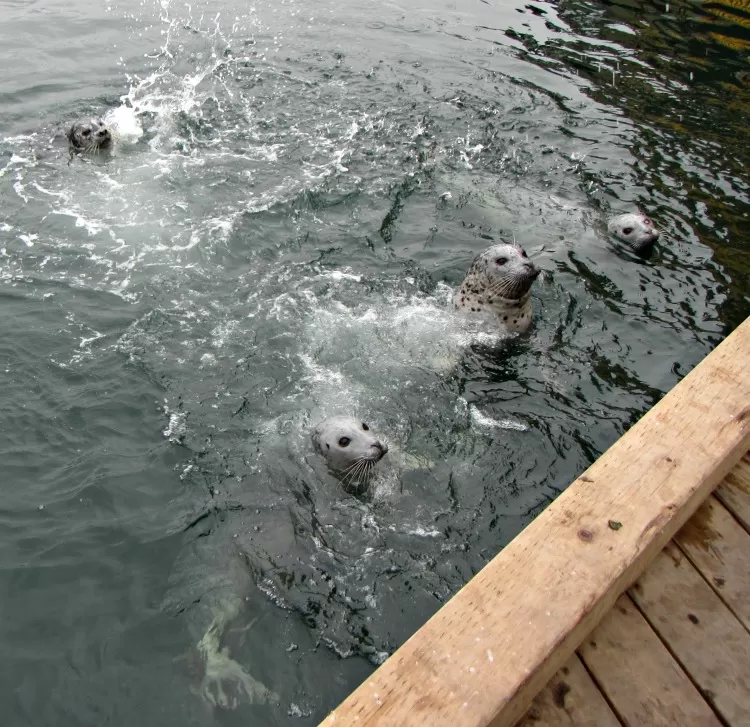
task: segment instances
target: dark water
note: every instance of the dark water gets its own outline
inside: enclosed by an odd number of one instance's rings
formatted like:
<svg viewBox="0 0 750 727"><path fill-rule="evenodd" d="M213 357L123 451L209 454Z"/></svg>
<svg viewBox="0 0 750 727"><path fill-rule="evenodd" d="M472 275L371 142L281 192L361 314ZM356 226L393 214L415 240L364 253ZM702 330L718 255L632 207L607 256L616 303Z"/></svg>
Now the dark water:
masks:
<svg viewBox="0 0 750 727"><path fill-rule="evenodd" d="M0 301L0 444L2 493L0 543L0 708L6 725L238 725L315 724L749 313L750 8L715 2L375 3L97 3L0 1ZM493 241L516 238L548 273L534 291L535 328L519 339L487 342L450 313L446 302L475 254ZM389 438L394 455L367 499L346 496L310 456L308 431L320 418L339 411L356 413ZM108 156L69 162L58 132L80 115L119 110L144 130ZM641 261L606 240L606 216L639 206L664 230L652 259ZM221 691L236 709L213 707Z"/></svg>

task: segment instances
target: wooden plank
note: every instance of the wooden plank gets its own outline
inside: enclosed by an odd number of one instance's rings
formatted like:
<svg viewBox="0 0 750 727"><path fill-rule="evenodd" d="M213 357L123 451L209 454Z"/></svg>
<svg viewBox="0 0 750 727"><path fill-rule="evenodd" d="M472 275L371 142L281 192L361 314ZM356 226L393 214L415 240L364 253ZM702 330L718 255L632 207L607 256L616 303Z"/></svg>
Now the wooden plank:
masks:
<svg viewBox="0 0 750 727"><path fill-rule="evenodd" d="M706 580L737 618L750 630L750 539L750 535L714 497L709 497L691 520L675 537L675 541Z"/></svg>
<svg viewBox="0 0 750 727"><path fill-rule="evenodd" d="M623 595L597 628L582 644L579 652L584 663L625 725L656 727L721 727L721 723L690 680L670 654L627 595Z"/></svg>
<svg viewBox="0 0 750 727"><path fill-rule="evenodd" d="M449 727L510 727L523 715L533 699L607 611L750 446L750 322L749 318L601 457L352 694L324 720L323 725L375 725Z"/></svg>
<svg viewBox="0 0 750 727"><path fill-rule="evenodd" d="M621 723L609 707L606 701L582 664L578 656L574 654L563 667L559 670L548 684L535 698L530 709L516 727L621 727Z"/></svg>
<svg viewBox="0 0 750 727"><path fill-rule="evenodd" d="M746 455L733 469L719 486L716 491L716 496L743 526L750 533L750 456Z"/></svg>
<svg viewBox="0 0 750 727"><path fill-rule="evenodd" d="M715 711L730 725L746 724L750 710L750 634L728 609L685 556L674 543L670 543L657 557L630 591L630 595L650 624Z"/></svg>

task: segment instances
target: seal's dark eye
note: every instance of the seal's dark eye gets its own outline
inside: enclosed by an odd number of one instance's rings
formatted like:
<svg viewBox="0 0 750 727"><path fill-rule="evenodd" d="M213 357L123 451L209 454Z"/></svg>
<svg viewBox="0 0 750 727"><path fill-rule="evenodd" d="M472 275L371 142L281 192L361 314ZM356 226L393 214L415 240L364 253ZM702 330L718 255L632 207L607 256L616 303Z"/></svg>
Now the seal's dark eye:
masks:
<svg viewBox="0 0 750 727"><path fill-rule="evenodd" d="M87 137L91 134L91 130L90 129L86 129L82 132L82 136Z"/></svg>
<svg viewBox="0 0 750 727"><path fill-rule="evenodd" d="M369 427L366 423L362 422L362 427L364 431L369 431L370 428Z"/></svg>
<svg viewBox="0 0 750 727"><path fill-rule="evenodd" d="M648 226L652 225L653 224L651 220L649 218L645 217L643 219L643 223Z"/></svg>
<svg viewBox="0 0 750 727"><path fill-rule="evenodd" d="M342 437L338 440L338 444L342 447L347 447L350 443L350 438L346 437Z"/></svg>
<svg viewBox="0 0 750 727"><path fill-rule="evenodd" d="M505 257L498 257L495 261L495 263L499 266L501 266L507 263L508 259Z"/></svg>
<svg viewBox="0 0 750 727"><path fill-rule="evenodd" d="M623 229L623 233L626 235L630 235L633 231L633 228L631 227L627 227Z"/></svg>
<svg viewBox="0 0 750 727"><path fill-rule="evenodd" d="M526 252L523 250L521 250L521 255L523 258L527 258L528 257Z"/></svg>

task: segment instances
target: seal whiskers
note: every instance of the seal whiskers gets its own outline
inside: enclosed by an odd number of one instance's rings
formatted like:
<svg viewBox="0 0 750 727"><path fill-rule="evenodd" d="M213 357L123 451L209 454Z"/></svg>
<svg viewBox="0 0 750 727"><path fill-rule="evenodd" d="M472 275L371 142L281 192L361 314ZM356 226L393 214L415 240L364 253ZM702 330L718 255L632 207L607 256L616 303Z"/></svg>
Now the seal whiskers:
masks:
<svg viewBox="0 0 750 727"><path fill-rule="evenodd" d="M101 150L111 148L114 136L113 129L100 118L93 118L86 120L78 121L73 124L67 133L67 137L72 151L76 151L88 155L99 154Z"/></svg>
<svg viewBox="0 0 750 727"><path fill-rule="evenodd" d="M315 450L323 456L329 468L341 481L345 488L352 489L363 492L369 484L376 464L388 451L388 446L375 437L366 423L352 418L339 416L323 421L314 428L312 439Z"/></svg>
<svg viewBox="0 0 750 727"><path fill-rule="evenodd" d="M353 485L368 484L374 463L371 459L361 457L350 467L345 471L342 480L342 484L349 485Z"/></svg>
<svg viewBox="0 0 750 727"><path fill-rule="evenodd" d="M608 232L618 239L626 244L638 254L645 255L650 252L654 244L660 237L660 232L649 218L641 212L618 215L608 221Z"/></svg>
<svg viewBox="0 0 750 727"><path fill-rule="evenodd" d="M523 332L530 326L532 314L530 296L531 287L541 270L531 262L522 248L514 244L499 244L488 248L476 257L453 300L455 309L467 312L479 312L492 313L500 325L509 332Z"/></svg>

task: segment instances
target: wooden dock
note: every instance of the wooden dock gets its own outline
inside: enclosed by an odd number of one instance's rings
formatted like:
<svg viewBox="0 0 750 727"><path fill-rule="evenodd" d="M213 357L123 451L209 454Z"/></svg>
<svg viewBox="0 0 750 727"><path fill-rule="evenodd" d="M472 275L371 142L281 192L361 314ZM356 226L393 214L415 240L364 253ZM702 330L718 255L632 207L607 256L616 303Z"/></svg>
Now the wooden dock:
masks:
<svg viewBox="0 0 750 727"><path fill-rule="evenodd" d="M392 656L322 722L322 726L415 727L488 727L607 726L744 727L750 724L750 455L750 322L749 318L606 452Z"/></svg>
<svg viewBox="0 0 750 727"><path fill-rule="evenodd" d="M670 543L659 553L636 583L626 592L536 698L519 727L598 727L682 725L700 727L743 727L750 724L750 457L745 456Z"/></svg>

